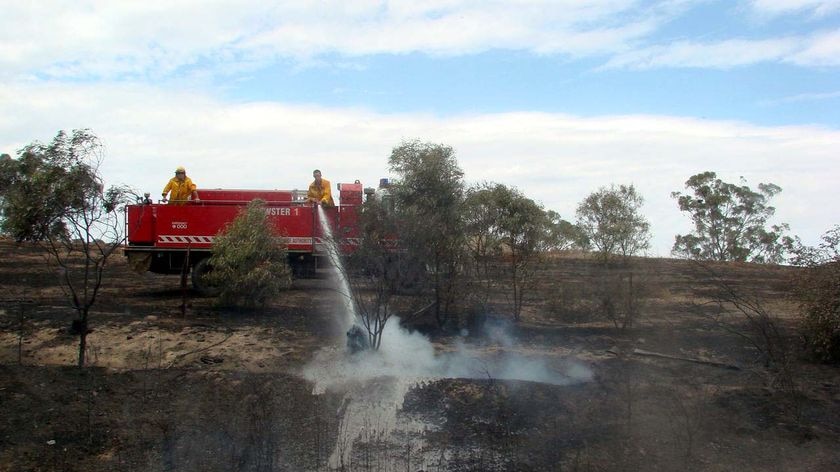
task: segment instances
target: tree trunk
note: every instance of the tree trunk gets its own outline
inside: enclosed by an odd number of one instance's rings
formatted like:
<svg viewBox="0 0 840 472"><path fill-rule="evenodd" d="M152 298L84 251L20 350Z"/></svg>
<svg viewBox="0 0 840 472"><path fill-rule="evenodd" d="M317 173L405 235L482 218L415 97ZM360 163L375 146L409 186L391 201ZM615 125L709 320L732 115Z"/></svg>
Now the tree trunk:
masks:
<svg viewBox="0 0 840 472"><path fill-rule="evenodd" d="M518 277L517 266L517 257L515 252L511 254L512 266L511 265L512 278L513 300L514 305L513 307L514 315L514 319L519 322L520 316L519 293L519 289L517 281Z"/></svg>
<svg viewBox="0 0 840 472"><path fill-rule="evenodd" d="M79 344L78 361L78 367L82 369L85 365L86 359L85 360L86 350L86 339L88 331L87 326L87 310L81 314L78 325L80 340Z"/></svg>

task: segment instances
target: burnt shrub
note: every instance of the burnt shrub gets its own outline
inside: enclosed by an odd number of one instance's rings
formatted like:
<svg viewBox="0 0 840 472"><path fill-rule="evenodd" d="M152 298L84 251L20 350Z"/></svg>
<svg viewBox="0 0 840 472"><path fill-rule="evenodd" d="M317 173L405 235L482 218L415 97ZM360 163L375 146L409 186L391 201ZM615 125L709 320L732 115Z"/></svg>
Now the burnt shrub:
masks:
<svg viewBox="0 0 840 472"><path fill-rule="evenodd" d="M815 359L825 362L840 362L840 226L836 226L822 236L822 243L816 247L799 246L795 251L794 263L805 267L807 271L795 281L800 305L801 329L807 348Z"/></svg>
<svg viewBox="0 0 840 472"><path fill-rule="evenodd" d="M808 349L815 359L826 362L840 362L840 259L831 262L810 268L806 276L800 284L799 291L801 299L800 306L802 321L802 332Z"/></svg>

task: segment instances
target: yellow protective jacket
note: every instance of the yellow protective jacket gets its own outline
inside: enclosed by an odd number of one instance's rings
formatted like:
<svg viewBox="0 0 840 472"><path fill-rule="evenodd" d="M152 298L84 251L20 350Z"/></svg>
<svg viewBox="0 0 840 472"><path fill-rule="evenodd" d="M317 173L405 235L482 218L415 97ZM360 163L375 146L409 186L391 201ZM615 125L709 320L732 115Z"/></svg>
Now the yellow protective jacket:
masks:
<svg viewBox="0 0 840 472"><path fill-rule="evenodd" d="M307 197L309 201L316 202L316 201L329 206L334 206L334 202L331 193L331 184L327 179L321 178L321 184L319 187L314 180L309 187Z"/></svg>
<svg viewBox="0 0 840 472"><path fill-rule="evenodd" d="M166 184L161 194L166 198L167 193L171 192L169 198L169 204L183 205L196 190L196 186L188 176L182 181L178 180L175 176Z"/></svg>

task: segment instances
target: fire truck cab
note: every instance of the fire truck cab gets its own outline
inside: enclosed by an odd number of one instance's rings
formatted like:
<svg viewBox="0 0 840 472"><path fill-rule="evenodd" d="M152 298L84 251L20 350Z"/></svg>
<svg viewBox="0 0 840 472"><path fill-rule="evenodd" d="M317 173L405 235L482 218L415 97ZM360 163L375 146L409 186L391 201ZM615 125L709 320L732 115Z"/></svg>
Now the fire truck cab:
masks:
<svg viewBox="0 0 840 472"><path fill-rule="evenodd" d="M162 274L184 274L190 270L195 289L202 290L200 279L203 271L210 270L207 262L214 239L254 199L264 200L266 214L278 237L287 246L290 264L295 277L313 277L318 269L329 265L324 238L326 233L319 218L317 206L306 201L306 191L288 190L199 189L200 201L180 205L151 203L147 200L126 206L127 245L124 252L134 270L141 273L147 271ZM358 216L364 193L361 182L338 184L338 202L336 206L322 208L331 226L340 253L351 254L359 244Z"/></svg>

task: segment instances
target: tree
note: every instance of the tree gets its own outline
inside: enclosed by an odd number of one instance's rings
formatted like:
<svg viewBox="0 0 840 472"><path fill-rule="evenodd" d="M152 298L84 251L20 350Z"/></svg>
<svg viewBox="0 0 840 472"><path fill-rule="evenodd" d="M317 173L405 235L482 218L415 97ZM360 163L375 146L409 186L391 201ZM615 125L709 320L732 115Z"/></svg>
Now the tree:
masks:
<svg viewBox="0 0 840 472"><path fill-rule="evenodd" d="M109 257L121 246L124 239L124 226L121 219L121 206L128 202L130 193L126 188L112 186L106 190L98 170L103 158L102 146L97 137L88 130L74 130L70 136L61 130L49 145L34 142L18 152L18 159L12 159L7 155L0 158L0 183L2 194L0 201L3 218L0 230L20 241L33 241L44 246L50 255L50 260L58 266L63 288L77 316L73 323L74 330L80 335L78 366L83 368L85 361L89 316L103 282L104 271Z"/></svg>
<svg viewBox="0 0 840 472"><path fill-rule="evenodd" d="M548 220L542 208L532 200L526 197L517 190L502 185L498 185L492 190L499 209L499 218L497 222L498 235L503 247L509 251L508 262L509 273L514 303L514 319L519 320L523 304L527 283L532 278L535 267L533 263L536 259L547 234Z"/></svg>
<svg viewBox="0 0 840 472"><path fill-rule="evenodd" d="M543 239L541 251L562 251L577 248L586 249L589 244L586 236L580 227L562 218L560 214L552 210L547 210L545 215L547 219L546 233Z"/></svg>
<svg viewBox="0 0 840 472"><path fill-rule="evenodd" d="M491 275L488 262L494 258L501 257L505 262L505 279L509 281L513 296L513 309L514 317L519 320L526 290L535 268L533 264L549 244L555 244L557 240L552 238L553 223L542 207L516 189L500 184L485 183L468 189L464 210L466 224L467 244L473 259L474 274L485 281L484 290L491 290Z"/></svg>
<svg viewBox="0 0 840 472"><path fill-rule="evenodd" d="M18 159L12 159L7 155L0 160L0 182L3 192L3 214L2 231L20 241L42 242L49 236L56 237L69 234L64 217L65 213L78 210L84 206L84 196L101 191L98 176L91 168L91 163L85 162L86 158L100 159L99 141L85 130L77 131L69 138L62 130L49 146L35 141L18 152Z"/></svg>
<svg viewBox="0 0 840 472"><path fill-rule="evenodd" d="M633 185L616 187L612 185L608 188L603 187L586 197L579 205L576 212L578 228L589 242L596 248L602 260L606 263L612 255L619 255L625 259L648 248L650 239L649 224L639 211L643 203L643 199L636 191Z"/></svg>
<svg viewBox="0 0 840 472"><path fill-rule="evenodd" d="M496 278L494 261L499 257L502 251L501 240L496 230L496 225L499 218L499 210L492 191L494 184L484 183L467 189L462 214L465 226L465 247L468 255L467 259L469 271L467 282L472 285L466 292L470 298L470 305L479 306L482 311L486 311L492 294L495 293Z"/></svg>
<svg viewBox="0 0 840 472"><path fill-rule="evenodd" d="M757 192L747 186L743 177L740 185L728 183L718 178L714 172L704 172L690 177L684 185L692 192L688 194L673 192L672 197L677 199L680 210L689 213L695 229L689 234L676 236L672 252L677 255L704 260L727 261L747 261L763 263L778 263L783 261L787 250L794 241L784 233L790 229L787 224L773 225L769 229L765 226L775 212L775 208L769 205L769 201L783 189L772 183L759 183Z"/></svg>
<svg viewBox="0 0 840 472"><path fill-rule="evenodd" d="M403 143L393 149L389 159L390 170L398 176L392 187L399 222L398 237L405 250L408 259L422 263L428 268L423 279L431 290L436 319L440 327L448 320L450 306L455 301L458 275L464 253L464 233L461 212L464 195L463 173L458 165L452 148L441 144L423 143L416 140Z"/></svg>
<svg viewBox="0 0 840 472"><path fill-rule="evenodd" d="M19 172L19 162L13 160L9 154L4 153L0 155L0 231L4 232L3 227L5 218L4 214L6 206L6 195Z"/></svg>
<svg viewBox="0 0 840 472"><path fill-rule="evenodd" d="M644 201L632 185L616 187L612 185L608 188L601 188L584 199L578 207L576 214L580 231L584 234L587 241L595 247L603 264L596 279L595 292L605 316L612 320L616 327L623 329L631 327L640 313L644 287L635 275L636 269L632 263L630 257L649 247L649 224L639 211ZM610 261L616 255L621 258L621 267L612 269Z"/></svg>
<svg viewBox="0 0 840 472"><path fill-rule="evenodd" d="M498 256L501 251L501 242L495 228L499 218L499 209L493 193L493 184L485 183L467 189L463 210L466 236L465 243L471 259L472 276L489 282L490 276L490 266L491 258Z"/></svg>
<svg viewBox="0 0 840 472"><path fill-rule="evenodd" d="M286 248L278 240L267 217L264 201L258 199L253 201L214 239L211 256L207 262L212 269L205 276L209 284L219 287L219 300L222 305L236 305L251 307L263 305L291 284L291 270L288 263Z"/></svg>

